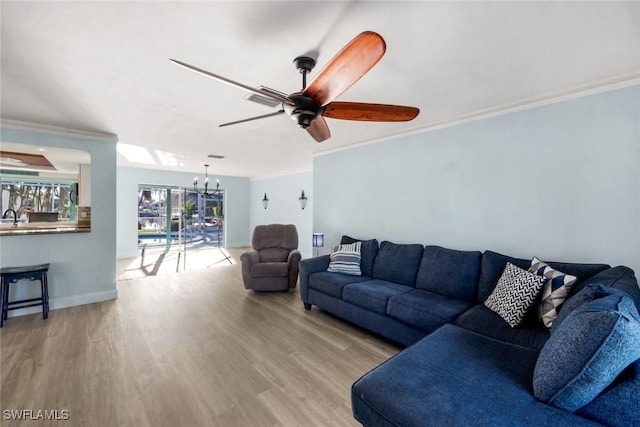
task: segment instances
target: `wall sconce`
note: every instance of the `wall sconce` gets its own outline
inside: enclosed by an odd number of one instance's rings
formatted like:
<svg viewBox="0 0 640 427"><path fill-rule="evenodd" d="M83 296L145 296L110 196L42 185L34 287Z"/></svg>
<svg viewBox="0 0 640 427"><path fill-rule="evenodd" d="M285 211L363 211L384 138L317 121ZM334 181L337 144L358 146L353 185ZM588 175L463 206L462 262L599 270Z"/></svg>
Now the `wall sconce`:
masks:
<svg viewBox="0 0 640 427"><path fill-rule="evenodd" d="M313 233L312 242L313 247L316 248L323 247L324 245L324 234L322 233ZM316 256L318 256L319 251L317 248L316 252Z"/></svg>
<svg viewBox="0 0 640 427"><path fill-rule="evenodd" d="M302 210L304 210L305 209L308 198L305 195L304 191L303 189L300 196L298 199Z"/></svg>
<svg viewBox="0 0 640 427"><path fill-rule="evenodd" d="M265 210L266 210L268 205L269 199L267 197L266 193L264 193L264 198L263 196L262 203Z"/></svg>

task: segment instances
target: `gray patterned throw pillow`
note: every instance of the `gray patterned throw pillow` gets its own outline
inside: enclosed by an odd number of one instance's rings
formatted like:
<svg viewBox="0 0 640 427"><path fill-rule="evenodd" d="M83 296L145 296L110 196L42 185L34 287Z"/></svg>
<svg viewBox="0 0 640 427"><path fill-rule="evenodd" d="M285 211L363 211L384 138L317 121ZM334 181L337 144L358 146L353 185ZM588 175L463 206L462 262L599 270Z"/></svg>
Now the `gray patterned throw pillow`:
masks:
<svg viewBox="0 0 640 427"><path fill-rule="evenodd" d="M531 260L531 265L529 272L534 273L545 278L545 283L542 289L542 300L538 309L540 319L547 328L551 327L558 314L558 310L567 298L571 289L577 278L573 276L558 271L549 266L535 257Z"/></svg>

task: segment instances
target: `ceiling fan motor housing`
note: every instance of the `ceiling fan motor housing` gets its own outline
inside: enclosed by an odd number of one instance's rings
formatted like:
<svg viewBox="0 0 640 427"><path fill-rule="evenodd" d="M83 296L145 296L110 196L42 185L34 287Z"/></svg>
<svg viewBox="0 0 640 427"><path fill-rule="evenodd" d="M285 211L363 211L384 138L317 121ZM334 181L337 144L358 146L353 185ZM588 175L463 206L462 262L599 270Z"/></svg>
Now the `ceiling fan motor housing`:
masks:
<svg viewBox="0 0 640 427"><path fill-rule="evenodd" d="M318 106L314 99L301 93L294 93L288 97L296 103L293 105L283 104L283 108L300 127L304 129L308 128L320 113L321 114L324 109Z"/></svg>

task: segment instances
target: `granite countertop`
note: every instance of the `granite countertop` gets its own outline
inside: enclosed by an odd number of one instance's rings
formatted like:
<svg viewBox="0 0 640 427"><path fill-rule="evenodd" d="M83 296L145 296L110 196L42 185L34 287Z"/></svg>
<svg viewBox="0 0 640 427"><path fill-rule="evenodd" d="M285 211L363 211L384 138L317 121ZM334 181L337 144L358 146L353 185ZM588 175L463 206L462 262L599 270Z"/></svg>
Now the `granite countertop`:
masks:
<svg viewBox="0 0 640 427"><path fill-rule="evenodd" d="M0 236L19 236L30 235L53 234L84 233L91 232L91 227L81 227L74 223L19 223L17 227L10 224L0 224Z"/></svg>

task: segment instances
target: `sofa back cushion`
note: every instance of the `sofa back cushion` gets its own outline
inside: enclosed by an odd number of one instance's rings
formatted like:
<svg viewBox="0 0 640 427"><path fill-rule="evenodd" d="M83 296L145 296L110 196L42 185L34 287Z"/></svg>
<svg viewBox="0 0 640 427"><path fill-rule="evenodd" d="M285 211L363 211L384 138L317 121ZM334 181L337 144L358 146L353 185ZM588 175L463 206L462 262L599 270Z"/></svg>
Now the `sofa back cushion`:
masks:
<svg viewBox="0 0 640 427"><path fill-rule="evenodd" d="M360 269L362 275L371 277L373 274L373 264L379 248L379 243L377 239L371 239L367 240L357 239L343 234L340 244L351 244L359 241L362 242L361 247L361 258Z"/></svg>
<svg viewBox="0 0 640 427"><path fill-rule="evenodd" d="M521 259L508 256L495 252L487 250L482 257L479 282L478 287L478 302L484 302L492 292L505 267L507 262L509 262L523 269L528 270L531 265L531 259ZM575 293L581 283L590 277L611 267L605 264L589 264L573 263L553 262L545 261L549 266L566 274L576 276L577 280L573 286L572 293Z"/></svg>
<svg viewBox="0 0 640 427"><path fill-rule="evenodd" d="M578 415L591 419L606 425L621 426L628 426L637 425L640 418L640 359L625 369L616 379L616 380L592 401L588 404L577 411Z"/></svg>
<svg viewBox="0 0 640 427"><path fill-rule="evenodd" d="M583 282L578 286L573 286L571 294L576 295L583 289L592 285L601 285L614 288L622 291L628 294L633 299L635 304L640 312L640 288L639 286L633 270L625 266L616 266L602 271Z"/></svg>
<svg viewBox="0 0 640 427"><path fill-rule="evenodd" d="M628 366L602 393L576 413L604 424L617 425L632 425L640 419L640 359ZM632 269L622 266L618 266L603 271L593 276L584 282L578 291L564 303L551 330L553 332L557 331L567 317L575 310L584 304L607 295L618 293L623 293L633 299L636 307L640 312L640 289ZM624 405L619 404L624 401Z"/></svg>
<svg viewBox="0 0 640 427"><path fill-rule="evenodd" d="M420 244L397 244L387 241L383 241L380 246L373 265L373 278L393 282L399 284L410 286L414 286L424 247Z"/></svg>
<svg viewBox="0 0 640 427"><path fill-rule="evenodd" d="M481 251L464 251L449 249L437 246L425 246L416 280L416 288L426 290L456 299L475 302L477 293L478 281L480 273Z"/></svg>
<svg viewBox="0 0 640 427"><path fill-rule="evenodd" d="M640 290L633 271L629 268L622 265L602 271L582 283L579 290L568 298L561 307L557 317L551 329L552 332L556 330L568 315L577 308L584 304L606 295L618 292L622 292L631 298L640 313Z"/></svg>
<svg viewBox="0 0 640 427"><path fill-rule="evenodd" d="M640 358L640 315L633 301L625 293L609 288L613 293L595 294L596 299L585 303L571 312L558 327L552 329L551 336L541 351L534 370L533 387L535 396L544 402L572 412L587 404L610 385L623 370Z"/></svg>

